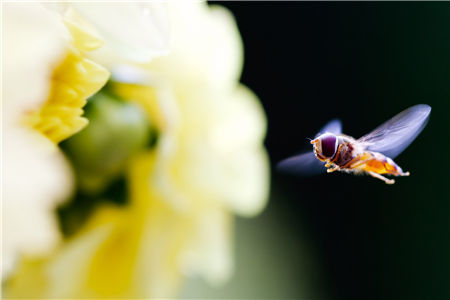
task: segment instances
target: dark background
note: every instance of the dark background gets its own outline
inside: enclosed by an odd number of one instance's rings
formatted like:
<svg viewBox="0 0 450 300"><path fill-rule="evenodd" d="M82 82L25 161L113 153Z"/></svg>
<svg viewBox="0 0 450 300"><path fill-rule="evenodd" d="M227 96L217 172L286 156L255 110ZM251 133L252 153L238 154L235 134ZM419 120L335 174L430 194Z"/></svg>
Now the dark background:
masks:
<svg viewBox="0 0 450 300"><path fill-rule="evenodd" d="M297 178L272 172L271 197L266 211L255 219L237 221L237 252L253 251L248 257L260 255L260 259L244 261L237 255L235 285L246 276L258 277L240 289L226 288L226 296L244 298L360 299L450 299L450 179L447 160L450 154L450 3L388 3L226 2L221 4L230 9L236 18L245 46L245 62L242 81L260 97L268 118L267 147L273 167L280 160L303 150L312 150L305 137L313 137L318 129L334 116L343 120L345 134L358 138L407 107L420 103L432 105L431 119L424 131L410 147L395 160L404 170L412 172L410 177L398 178L392 187L368 176L353 176L337 172L310 178ZM283 288L284 280L270 287L270 282L287 275L292 279L294 288ZM260 239L246 237L246 231L261 234ZM303 243L308 249L301 253Z"/></svg>

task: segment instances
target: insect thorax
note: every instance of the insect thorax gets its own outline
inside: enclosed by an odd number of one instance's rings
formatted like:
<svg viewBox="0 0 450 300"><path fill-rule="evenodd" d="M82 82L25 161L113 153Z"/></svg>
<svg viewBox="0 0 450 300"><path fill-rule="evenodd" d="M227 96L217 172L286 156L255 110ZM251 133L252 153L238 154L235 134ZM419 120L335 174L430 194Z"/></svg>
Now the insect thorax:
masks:
<svg viewBox="0 0 450 300"><path fill-rule="evenodd" d="M345 166L345 165L353 159L360 154L360 149L357 148L354 143L354 139L349 137L344 136L340 136L338 139L338 148L337 152L335 156L332 160L333 163L341 167Z"/></svg>

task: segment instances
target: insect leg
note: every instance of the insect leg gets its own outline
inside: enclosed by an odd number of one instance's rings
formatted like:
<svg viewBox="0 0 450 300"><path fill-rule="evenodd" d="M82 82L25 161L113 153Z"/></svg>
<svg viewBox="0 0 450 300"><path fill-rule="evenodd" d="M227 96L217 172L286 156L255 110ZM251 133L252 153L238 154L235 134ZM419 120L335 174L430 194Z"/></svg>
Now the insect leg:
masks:
<svg viewBox="0 0 450 300"><path fill-rule="evenodd" d="M393 179L389 179L379 174L372 171L368 171L369 174L374 177L384 181L387 184L394 184L395 182L395 180Z"/></svg>
<svg viewBox="0 0 450 300"><path fill-rule="evenodd" d="M329 160L331 159L327 159L326 162L326 164L324 165L327 169L327 172L330 173L335 171L341 168L337 165L336 165Z"/></svg>
<svg viewBox="0 0 450 300"><path fill-rule="evenodd" d="M327 173L330 173L338 170L341 168L337 165L333 166L332 168L328 168L327 171Z"/></svg>

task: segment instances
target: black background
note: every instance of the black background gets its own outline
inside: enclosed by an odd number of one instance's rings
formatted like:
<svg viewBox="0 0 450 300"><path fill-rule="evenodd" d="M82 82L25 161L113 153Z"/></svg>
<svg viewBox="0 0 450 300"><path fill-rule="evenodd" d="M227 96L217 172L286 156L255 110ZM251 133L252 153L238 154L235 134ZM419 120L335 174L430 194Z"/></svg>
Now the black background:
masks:
<svg viewBox="0 0 450 300"><path fill-rule="evenodd" d="M378 180L364 176L359 177L341 173L326 174L310 178L297 178L272 172L271 199L265 212L255 220L238 220L238 228L268 220L279 225L286 236L305 235L316 262L316 271L306 271L311 284L307 290L288 297L342 299L450 299L450 200L448 171L450 116L450 5L446 3L391 3L225 2L220 4L230 9L236 19L245 47L245 64L241 80L260 97L267 115L268 129L266 144L273 167L280 160L303 150L311 150L305 137L313 137L318 129L334 116L343 120L345 133L357 138L409 106L425 102L433 108L428 126L417 139L396 161L404 170L412 172L410 177L398 178L395 185L389 186ZM283 297L282 292L268 295L262 286L245 296L252 297ZM277 244L277 255L284 255L289 247L302 242L285 239L285 243ZM293 256L291 268L302 268Z"/></svg>

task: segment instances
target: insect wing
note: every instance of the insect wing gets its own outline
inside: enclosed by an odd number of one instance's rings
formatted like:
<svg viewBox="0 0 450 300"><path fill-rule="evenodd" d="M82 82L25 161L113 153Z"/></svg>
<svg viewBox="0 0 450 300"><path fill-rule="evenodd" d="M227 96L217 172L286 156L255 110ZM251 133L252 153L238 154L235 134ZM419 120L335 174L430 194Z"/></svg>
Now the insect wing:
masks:
<svg viewBox="0 0 450 300"><path fill-rule="evenodd" d="M277 170L282 172L287 173L293 174L301 176L310 176L317 175L324 172L326 169L323 162L319 161L315 156L313 152L308 152L288 158L280 162L277 166Z"/></svg>
<svg viewBox="0 0 450 300"><path fill-rule="evenodd" d="M407 148L426 126L431 111L431 107L424 104L420 104L411 107L403 111L378 127L370 133L357 140L357 143L359 143L368 150L372 151L379 152L391 158L395 158L397 156Z"/></svg>
<svg viewBox="0 0 450 300"><path fill-rule="evenodd" d="M316 138L320 135L326 132L337 134L341 134L342 132L342 124L340 120L338 119L334 119L330 121L316 134Z"/></svg>

